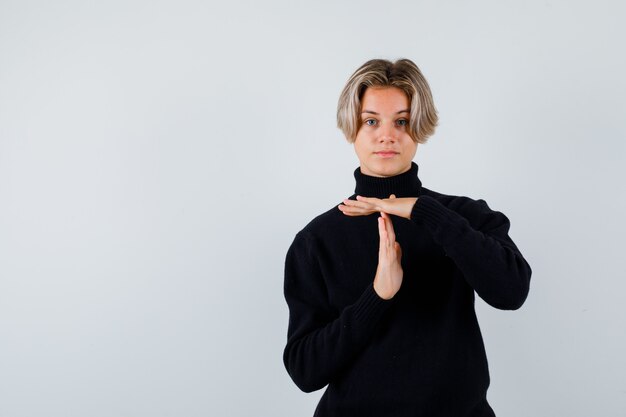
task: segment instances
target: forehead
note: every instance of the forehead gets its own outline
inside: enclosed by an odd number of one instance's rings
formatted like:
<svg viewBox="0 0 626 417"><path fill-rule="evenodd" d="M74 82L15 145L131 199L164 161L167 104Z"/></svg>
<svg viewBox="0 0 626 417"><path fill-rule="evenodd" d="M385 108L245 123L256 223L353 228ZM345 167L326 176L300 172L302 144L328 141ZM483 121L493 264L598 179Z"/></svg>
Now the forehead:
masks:
<svg viewBox="0 0 626 417"><path fill-rule="evenodd" d="M372 110L379 113L390 112L394 113L399 111L409 109L410 103L408 96L400 89L396 87L368 87L365 91L361 100L361 105L362 111L367 110Z"/></svg>

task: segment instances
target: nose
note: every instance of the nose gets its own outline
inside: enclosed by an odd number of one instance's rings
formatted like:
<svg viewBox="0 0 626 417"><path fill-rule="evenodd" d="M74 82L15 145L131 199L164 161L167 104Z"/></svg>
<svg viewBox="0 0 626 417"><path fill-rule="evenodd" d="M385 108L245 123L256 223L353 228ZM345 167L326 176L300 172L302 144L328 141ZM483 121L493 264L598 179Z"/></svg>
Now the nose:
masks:
<svg viewBox="0 0 626 417"><path fill-rule="evenodd" d="M379 141L382 143L383 142L395 142L397 138L396 137L396 133L392 125L390 124L385 124L380 128L379 133L380 133L379 137Z"/></svg>

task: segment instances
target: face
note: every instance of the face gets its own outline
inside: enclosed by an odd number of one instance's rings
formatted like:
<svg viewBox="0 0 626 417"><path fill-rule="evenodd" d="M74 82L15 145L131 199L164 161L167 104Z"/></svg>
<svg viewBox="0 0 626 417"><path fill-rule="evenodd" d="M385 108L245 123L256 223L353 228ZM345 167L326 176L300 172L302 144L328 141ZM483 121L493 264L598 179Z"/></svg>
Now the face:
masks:
<svg viewBox="0 0 626 417"><path fill-rule="evenodd" d="M417 148L417 143L413 141L408 132L410 109L410 103L406 94L397 87L368 87L361 100L361 123L354 144L355 151L359 159L361 172L366 175L381 177L387 177L400 174L409 170Z"/></svg>

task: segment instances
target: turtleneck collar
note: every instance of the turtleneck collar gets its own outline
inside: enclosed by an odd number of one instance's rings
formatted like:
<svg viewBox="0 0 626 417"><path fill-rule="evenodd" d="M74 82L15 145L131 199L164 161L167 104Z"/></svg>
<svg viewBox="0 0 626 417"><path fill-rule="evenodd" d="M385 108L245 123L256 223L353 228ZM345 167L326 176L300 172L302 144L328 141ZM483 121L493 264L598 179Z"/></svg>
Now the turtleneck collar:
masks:
<svg viewBox="0 0 626 417"><path fill-rule="evenodd" d="M418 167L416 163L412 161L410 169L403 173L389 177L377 177L366 175L361 172L360 167L354 171L354 176L356 180L355 194L367 197L388 198L390 194L395 194L397 198L406 197L417 197L421 189L421 182L417 175L418 171Z"/></svg>

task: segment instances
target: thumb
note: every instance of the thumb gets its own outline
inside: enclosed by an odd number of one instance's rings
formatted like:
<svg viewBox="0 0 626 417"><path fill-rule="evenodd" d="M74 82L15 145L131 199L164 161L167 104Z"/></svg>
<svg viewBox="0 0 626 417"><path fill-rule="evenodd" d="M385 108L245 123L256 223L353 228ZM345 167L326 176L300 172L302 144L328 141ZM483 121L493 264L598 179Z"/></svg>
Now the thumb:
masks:
<svg viewBox="0 0 626 417"><path fill-rule="evenodd" d="M396 198L395 194L391 194L389 198L391 199L395 199Z"/></svg>
<svg viewBox="0 0 626 417"><path fill-rule="evenodd" d="M402 250L400 245L396 240L395 244L395 248L398 260L399 259L401 259L402 255Z"/></svg>

